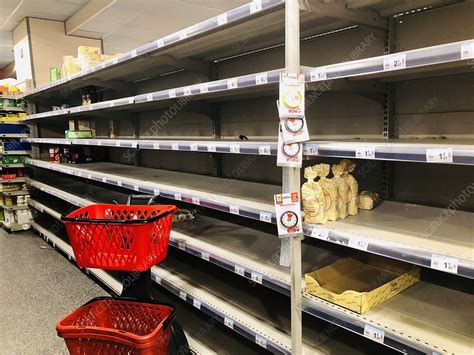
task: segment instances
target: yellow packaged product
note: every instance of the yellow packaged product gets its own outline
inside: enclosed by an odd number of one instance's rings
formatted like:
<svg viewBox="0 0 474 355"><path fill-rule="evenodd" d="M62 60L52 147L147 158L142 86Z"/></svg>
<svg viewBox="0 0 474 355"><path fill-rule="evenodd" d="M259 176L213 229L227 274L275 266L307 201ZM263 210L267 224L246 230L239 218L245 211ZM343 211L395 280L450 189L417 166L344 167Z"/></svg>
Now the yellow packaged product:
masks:
<svg viewBox="0 0 474 355"><path fill-rule="evenodd" d="M337 200L338 192L336 183L331 179L326 178L330 172L330 164L319 164L314 166L313 165L313 169L320 178L318 181L323 190L324 195L325 199L325 209L329 221L336 221L339 217L337 205Z"/></svg>
<svg viewBox="0 0 474 355"><path fill-rule="evenodd" d="M348 207L349 191L349 187L347 183L346 179L341 176L344 171L344 166L340 164L333 164L332 166L333 180L337 187L337 204L338 214L339 218L343 219L347 217L348 213L347 214Z"/></svg>
<svg viewBox="0 0 474 355"><path fill-rule="evenodd" d="M366 191L362 191L359 195L358 199L358 203L359 209L370 210L374 208L379 202L380 200L379 195L375 192Z"/></svg>
<svg viewBox="0 0 474 355"><path fill-rule="evenodd" d="M344 168L344 172L341 176L345 179L349 188L348 203L348 215L358 215L358 182L350 173L355 170L356 164L351 161L347 159L343 159L340 163Z"/></svg>
<svg viewBox="0 0 474 355"><path fill-rule="evenodd" d="M325 199L323 190L319 183L314 181L317 176L316 172L311 167L307 167L304 172L304 176L308 181L303 184L301 191L304 213L304 222L309 223L315 223L322 224L326 223L328 219L327 214L325 208Z"/></svg>

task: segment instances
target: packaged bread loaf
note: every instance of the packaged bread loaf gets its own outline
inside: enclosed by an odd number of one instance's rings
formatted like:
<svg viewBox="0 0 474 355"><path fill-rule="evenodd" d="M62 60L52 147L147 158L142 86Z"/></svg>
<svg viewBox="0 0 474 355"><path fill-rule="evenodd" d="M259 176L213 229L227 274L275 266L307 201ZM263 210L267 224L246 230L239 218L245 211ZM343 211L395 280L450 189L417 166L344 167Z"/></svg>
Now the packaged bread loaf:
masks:
<svg viewBox="0 0 474 355"><path fill-rule="evenodd" d="M330 164L319 164L312 167L319 179L319 184L323 190L324 195L325 199L325 209L329 221L336 221L339 216L337 206L337 186L335 182L331 179L326 178L330 172Z"/></svg>
<svg viewBox="0 0 474 355"><path fill-rule="evenodd" d="M349 196L349 187L347 183L346 179L341 176L344 171L344 166L340 164L333 164L332 167L332 172L334 176L333 179L337 187L337 206L339 218L343 218L347 217L348 202Z"/></svg>
<svg viewBox="0 0 474 355"><path fill-rule="evenodd" d="M358 182L350 173L355 170L356 164L351 161L347 159L343 159L340 163L344 168L344 172L343 172L342 176L346 181L349 188L348 199L348 215L358 215Z"/></svg>
<svg viewBox="0 0 474 355"><path fill-rule="evenodd" d="M373 209L378 203L380 199L378 194L374 192L366 191L362 191L359 195L358 201L358 205L360 209L369 210Z"/></svg>
<svg viewBox="0 0 474 355"><path fill-rule="evenodd" d="M325 199L323 190L318 182L313 181L317 176L315 171L313 171L312 166L304 169L304 176L308 181L303 184L301 191L302 199L303 203L304 217L304 221L307 223L317 223L322 224L326 223L328 219L327 214L325 210Z"/></svg>

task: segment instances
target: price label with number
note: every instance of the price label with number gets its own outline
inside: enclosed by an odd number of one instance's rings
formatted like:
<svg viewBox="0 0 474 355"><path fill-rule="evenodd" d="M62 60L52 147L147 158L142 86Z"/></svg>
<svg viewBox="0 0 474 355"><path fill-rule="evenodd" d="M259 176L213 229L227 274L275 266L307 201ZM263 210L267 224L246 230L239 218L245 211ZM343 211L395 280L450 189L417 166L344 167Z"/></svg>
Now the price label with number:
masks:
<svg viewBox="0 0 474 355"><path fill-rule="evenodd" d="M315 69L310 72L310 79L312 82L316 81L320 81L327 80L327 70L324 66L323 68L319 68Z"/></svg>
<svg viewBox="0 0 474 355"><path fill-rule="evenodd" d="M229 211L232 215L233 214L239 215L239 206L235 205L230 205L229 207Z"/></svg>
<svg viewBox="0 0 474 355"><path fill-rule="evenodd" d="M191 96L192 94L191 88L189 87L185 87L184 89L183 87L183 92L185 96Z"/></svg>
<svg viewBox="0 0 474 355"><path fill-rule="evenodd" d="M186 39L188 35L187 34L186 30L182 30L184 31L179 32L179 39L181 40Z"/></svg>
<svg viewBox="0 0 474 355"><path fill-rule="evenodd" d="M304 145L303 150L304 155L317 156L318 154L318 148L317 146L309 145Z"/></svg>
<svg viewBox="0 0 474 355"><path fill-rule="evenodd" d="M160 194L160 189L156 188L154 190L154 194L155 196L159 196Z"/></svg>
<svg viewBox="0 0 474 355"><path fill-rule="evenodd" d="M260 74L256 74L256 85L260 85L267 84L268 82L268 77L267 73L258 73Z"/></svg>
<svg viewBox="0 0 474 355"><path fill-rule="evenodd" d="M251 280L257 283L262 284L263 277L262 274L258 273L259 272L252 271L251 274Z"/></svg>
<svg viewBox="0 0 474 355"><path fill-rule="evenodd" d="M216 145L212 144L208 144L210 145L207 145L207 151L210 152L216 152Z"/></svg>
<svg viewBox="0 0 474 355"><path fill-rule="evenodd" d="M230 153L234 153L239 154L240 152L240 145L238 144L233 144L231 145L230 145L229 149Z"/></svg>
<svg viewBox="0 0 474 355"><path fill-rule="evenodd" d="M375 147L373 146L368 146L364 147L357 147L355 151L355 157L361 159L375 159Z"/></svg>
<svg viewBox="0 0 474 355"><path fill-rule="evenodd" d="M179 144L178 142L174 142L170 144L172 145L171 146L172 150L176 150L175 151L179 150Z"/></svg>
<svg viewBox="0 0 474 355"><path fill-rule="evenodd" d="M234 325L234 321L228 317L224 317L224 325L232 329L233 329Z"/></svg>
<svg viewBox="0 0 474 355"><path fill-rule="evenodd" d="M190 144L190 151L198 151L198 145L197 143L194 143Z"/></svg>
<svg viewBox="0 0 474 355"><path fill-rule="evenodd" d="M164 46L164 40L165 39L161 38L156 41L158 49L159 48L160 48Z"/></svg>
<svg viewBox="0 0 474 355"><path fill-rule="evenodd" d="M361 238L355 237L351 237L348 242L348 246L356 249L363 250L367 250L368 248L369 242L366 240Z"/></svg>
<svg viewBox="0 0 474 355"><path fill-rule="evenodd" d="M211 260L210 259L210 255L209 252L203 251L201 253L201 258L207 261Z"/></svg>
<svg viewBox="0 0 474 355"><path fill-rule="evenodd" d="M384 334L385 334L383 330L376 328L367 324L366 324L364 328L364 336L372 340L383 344L384 342Z"/></svg>
<svg viewBox="0 0 474 355"><path fill-rule="evenodd" d="M259 146L259 155L271 155L271 146L269 145L262 145L264 146Z"/></svg>
<svg viewBox="0 0 474 355"><path fill-rule="evenodd" d="M162 280L160 276L156 275L154 277L155 282L159 284L161 284Z"/></svg>
<svg viewBox="0 0 474 355"><path fill-rule="evenodd" d="M179 292L179 297L184 300L186 301L187 299L187 293L185 291L181 290Z"/></svg>
<svg viewBox="0 0 474 355"><path fill-rule="evenodd" d="M446 256L434 254L432 254L431 261L431 268L434 269L451 273L456 274L458 273L458 268L459 260L456 258L454 258Z"/></svg>
<svg viewBox="0 0 474 355"><path fill-rule="evenodd" d="M250 5L250 13L252 14L254 13L262 10L262 0L254 0Z"/></svg>
<svg viewBox="0 0 474 355"><path fill-rule="evenodd" d="M160 143L153 143L153 149L160 149Z"/></svg>
<svg viewBox="0 0 474 355"><path fill-rule="evenodd" d="M245 267L244 267L240 265L235 265L234 268L234 272L239 275L244 276L245 276Z"/></svg>
<svg viewBox="0 0 474 355"><path fill-rule="evenodd" d="M383 58L383 67L384 71L386 71L397 70L406 68L406 54L405 53L401 53L392 55Z"/></svg>
<svg viewBox="0 0 474 355"><path fill-rule="evenodd" d="M198 197L192 197L192 203L198 205L200 205L200 198Z"/></svg>
<svg viewBox="0 0 474 355"><path fill-rule="evenodd" d="M147 101L153 101L153 93L151 93L147 95Z"/></svg>
<svg viewBox="0 0 474 355"><path fill-rule="evenodd" d="M174 193L174 199L177 200L181 201L182 199L182 194L180 193Z"/></svg>
<svg viewBox="0 0 474 355"><path fill-rule="evenodd" d="M131 51L131 56L132 58L137 56L137 50L135 49Z"/></svg>
<svg viewBox="0 0 474 355"><path fill-rule="evenodd" d="M170 89L168 92L169 98L175 98L176 96L176 90L174 89Z"/></svg>
<svg viewBox="0 0 474 355"><path fill-rule="evenodd" d="M267 347L267 339L264 337L258 334L256 334L255 339L255 343L260 346L266 349Z"/></svg>
<svg viewBox="0 0 474 355"><path fill-rule="evenodd" d="M200 93L207 93L208 91L208 84L206 83L202 84L200 84L199 87Z"/></svg>
<svg viewBox="0 0 474 355"><path fill-rule="evenodd" d="M260 214L260 221L262 221L268 223L272 223L272 214L268 212L261 211Z"/></svg>
<svg viewBox="0 0 474 355"><path fill-rule="evenodd" d="M329 236L329 229L322 227L313 227L312 231L311 232L311 237L324 240L327 240Z"/></svg>
<svg viewBox="0 0 474 355"><path fill-rule="evenodd" d="M227 85L228 89L233 89L237 88L238 85L237 78L231 78L233 79L228 79L227 81Z"/></svg>
<svg viewBox="0 0 474 355"><path fill-rule="evenodd" d="M178 249L182 250L186 250L186 242L181 240L179 240L178 243Z"/></svg>
<svg viewBox="0 0 474 355"><path fill-rule="evenodd" d="M221 26L227 23L228 22L227 13L226 13L219 15L217 18L217 22L218 26Z"/></svg>
<svg viewBox="0 0 474 355"><path fill-rule="evenodd" d="M198 309L201 309L201 301L195 298L193 300L193 306Z"/></svg>
<svg viewBox="0 0 474 355"><path fill-rule="evenodd" d="M474 42L470 42L472 43L468 43L462 44L461 49L461 58L462 60L474 58Z"/></svg>
<svg viewBox="0 0 474 355"><path fill-rule="evenodd" d="M451 148L429 148L427 149L426 150L426 160L427 162L438 163L452 163L453 161L453 149Z"/></svg>

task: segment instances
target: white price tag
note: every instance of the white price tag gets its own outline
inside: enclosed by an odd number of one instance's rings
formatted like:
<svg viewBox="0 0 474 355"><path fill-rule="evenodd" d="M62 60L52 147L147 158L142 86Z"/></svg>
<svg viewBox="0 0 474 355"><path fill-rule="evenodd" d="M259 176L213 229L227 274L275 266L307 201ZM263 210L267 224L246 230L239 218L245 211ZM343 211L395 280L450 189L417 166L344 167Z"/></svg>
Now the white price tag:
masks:
<svg viewBox="0 0 474 355"><path fill-rule="evenodd" d="M181 193L174 193L174 199L177 200L181 201L182 200L182 196Z"/></svg>
<svg viewBox="0 0 474 355"><path fill-rule="evenodd" d="M264 146L259 146L259 155L271 155L271 146L269 145L262 145Z"/></svg>
<svg viewBox="0 0 474 355"><path fill-rule="evenodd" d="M435 254L432 254L431 261L431 268L434 269L451 273L456 274L458 273L458 268L459 260L456 258L449 257Z"/></svg>
<svg viewBox="0 0 474 355"><path fill-rule="evenodd" d="M156 41L158 49L159 48L160 48L164 46L164 40L165 39L161 38Z"/></svg>
<svg viewBox="0 0 474 355"><path fill-rule="evenodd" d="M122 187L122 181L117 181L117 186Z"/></svg>
<svg viewBox="0 0 474 355"><path fill-rule="evenodd" d="M131 51L131 56L132 58L137 56L137 50L135 49Z"/></svg>
<svg viewBox="0 0 474 355"><path fill-rule="evenodd" d="M193 143L191 144L190 145L190 150L193 151L198 151L198 145L197 143Z"/></svg>
<svg viewBox="0 0 474 355"><path fill-rule="evenodd" d="M251 274L251 280L257 283L262 284L262 280L263 278L262 274L258 273L259 272L252 271Z"/></svg>
<svg viewBox="0 0 474 355"><path fill-rule="evenodd" d="M121 146L121 142L120 141L116 141L115 144L116 147L120 147Z"/></svg>
<svg viewBox="0 0 474 355"><path fill-rule="evenodd" d="M401 53L392 55L383 58L383 67L384 71L386 71L397 70L406 68L406 53Z"/></svg>
<svg viewBox="0 0 474 355"><path fill-rule="evenodd" d="M179 292L179 297L184 300L186 301L187 299L187 293L185 291L181 290Z"/></svg>
<svg viewBox="0 0 474 355"><path fill-rule="evenodd" d="M128 99L128 103L131 104L135 103L134 102L134 97L132 97Z"/></svg>
<svg viewBox="0 0 474 355"><path fill-rule="evenodd" d="M181 240L178 240L178 249L182 250L186 250L186 242Z"/></svg>
<svg viewBox="0 0 474 355"><path fill-rule="evenodd" d="M172 145L171 146L172 150L176 150L175 151L179 150L179 144L178 142L174 142L170 144Z"/></svg>
<svg viewBox="0 0 474 355"><path fill-rule="evenodd" d="M233 329L234 324L233 320L227 317L224 317L224 325L232 329Z"/></svg>
<svg viewBox="0 0 474 355"><path fill-rule="evenodd" d="M239 206L235 205L230 205L229 207L229 211L232 215L233 214L239 215Z"/></svg>
<svg viewBox="0 0 474 355"><path fill-rule="evenodd" d="M327 240L329 235L329 229L322 227L313 227L312 231L311 232L311 237L324 240Z"/></svg>
<svg viewBox="0 0 474 355"><path fill-rule="evenodd" d="M112 60L112 64L117 64L118 62L118 58L119 57L115 58Z"/></svg>
<svg viewBox="0 0 474 355"><path fill-rule="evenodd" d="M134 185L133 189L136 191L139 191L139 186L138 185Z"/></svg>
<svg viewBox="0 0 474 355"><path fill-rule="evenodd" d="M153 93L149 93L148 95L147 93L147 101L153 101Z"/></svg>
<svg viewBox="0 0 474 355"><path fill-rule="evenodd" d="M474 42L470 42L472 43L467 43L462 45L461 48L461 58L462 60L474 58Z"/></svg>
<svg viewBox="0 0 474 355"><path fill-rule="evenodd" d="M187 38L187 34L186 30L182 30L184 31L180 31L179 34L179 39L182 40Z"/></svg>
<svg viewBox="0 0 474 355"><path fill-rule="evenodd" d="M192 94L191 88L189 87L185 87L184 89L183 87L183 92L185 96L191 96Z"/></svg>
<svg viewBox="0 0 474 355"><path fill-rule="evenodd" d="M208 144L210 145L207 145L207 151L210 152L216 152L216 145L212 144Z"/></svg>
<svg viewBox="0 0 474 355"><path fill-rule="evenodd" d="M104 176L102 179L103 184L104 183L108 182L107 181L107 180Z"/></svg>
<svg viewBox="0 0 474 355"><path fill-rule="evenodd" d="M239 275L241 276L245 276L245 267L244 267L240 265L235 265L234 268L234 272Z"/></svg>
<svg viewBox="0 0 474 355"><path fill-rule="evenodd" d="M233 144L231 145L230 145L229 149L230 153L234 153L239 154L240 152L240 145L238 144Z"/></svg>
<svg viewBox="0 0 474 355"><path fill-rule="evenodd" d="M156 188L154 190L154 194L155 196L159 196L160 194L160 189Z"/></svg>
<svg viewBox="0 0 474 355"><path fill-rule="evenodd" d="M193 300L193 306L198 309L201 309L201 301L195 298Z"/></svg>
<svg viewBox="0 0 474 355"><path fill-rule="evenodd" d="M262 221L268 223L272 223L272 214L268 212L260 211L260 221Z"/></svg>
<svg viewBox="0 0 474 355"><path fill-rule="evenodd" d="M303 151L304 155L317 156L319 152L317 146L305 145L304 144Z"/></svg>
<svg viewBox="0 0 474 355"><path fill-rule="evenodd" d="M250 13L252 14L254 13L262 10L262 0L254 0L250 5Z"/></svg>
<svg viewBox="0 0 474 355"><path fill-rule="evenodd" d="M228 22L227 13L224 13L220 15L217 18L217 22L218 26L221 26L227 23Z"/></svg>
<svg viewBox="0 0 474 355"><path fill-rule="evenodd" d="M260 74L256 74L256 85L268 84L268 78L267 73L258 73Z"/></svg>
<svg viewBox="0 0 474 355"><path fill-rule="evenodd" d="M426 151L426 160L427 162L438 163L452 163L453 161L453 149L451 148L427 148Z"/></svg>
<svg viewBox="0 0 474 355"><path fill-rule="evenodd" d="M160 143L153 143L153 149L160 149Z"/></svg>
<svg viewBox="0 0 474 355"><path fill-rule="evenodd" d="M206 93L208 93L208 84L206 83L202 84L201 85L200 83L199 88L201 94Z"/></svg>
<svg viewBox="0 0 474 355"><path fill-rule="evenodd" d="M155 282L161 285L162 280L160 276L156 275L154 275L154 278Z"/></svg>
<svg viewBox="0 0 474 355"><path fill-rule="evenodd" d="M211 260L210 259L210 255L209 252L203 251L201 253L201 258L207 261Z"/></svg>
<svg viewBox="0 0 474 355"><path fill-rule="evenodd" d="M348 246L356 249L363 250L367 250L368 248L369 243L368 241L361 238L355 237L351 237L348 242Z"/></svg>
<svg viewBox="0 0 474 355"><path fill-rule="evenodd" d="M255 343L260 346L266 349L267 347L267 339L262 336L258 334L256 334L255 337Z"/></svg>
<svg viewBox="0 0 474 355"><path fill-rule="evenodd" d="M237 78L231 78L233 79L228 79L227 81L227 85L228 89L233 89L237 88L238 85Z"/></svg>
<svg viewBox="0 0 474 355"><path fill-rule="evenodd" d="M384 331L366 324L364 328L364 336L372 340L383 344L384 342Z"/></svg>
<svg viewBox="0 0 474 355"><path fill-rule="evenodd" d="M310 72L310 79L312 82L319 81L327 80L327 71L326 67L321 67L323 68L317 68L314 70Z"/></svg>
<svg viewBox="0 0 474 355"><path fill-rule="evenodd" d="M366 147L357 147L355 151L355 156L356 158L365 159L375 159L375 147L373 146L368 146Z"/></svg>
<svg viewBox="0 0 474 355"><path fill-rule="evenodd" d="M168 92L169 98L175 98L176 96L176 90L174 89L170 89Z"/></svg>
<svg viewBox="0 0 474 355"><path fill-rule="evenodd" d="M192 197L192 203L198 205L200 205L200 198L198 197Z"/></svg>

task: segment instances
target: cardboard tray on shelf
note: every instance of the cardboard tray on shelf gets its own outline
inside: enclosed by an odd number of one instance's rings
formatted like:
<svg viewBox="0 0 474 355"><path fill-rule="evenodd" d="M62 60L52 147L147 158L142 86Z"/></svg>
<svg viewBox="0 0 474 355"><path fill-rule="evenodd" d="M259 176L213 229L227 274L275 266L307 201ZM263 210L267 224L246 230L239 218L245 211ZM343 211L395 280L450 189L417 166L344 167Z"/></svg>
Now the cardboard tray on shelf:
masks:
<svg viewBox="0 0 474 355"><path fill-rule="evenodd" d="M330 265L305 275L306 291L311 294L361 314L394 296L416 283L420 280L420 267L373 255L368 255L358 259L350 258L341 259Z"/></svg>

